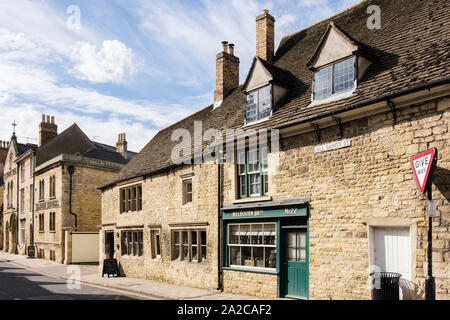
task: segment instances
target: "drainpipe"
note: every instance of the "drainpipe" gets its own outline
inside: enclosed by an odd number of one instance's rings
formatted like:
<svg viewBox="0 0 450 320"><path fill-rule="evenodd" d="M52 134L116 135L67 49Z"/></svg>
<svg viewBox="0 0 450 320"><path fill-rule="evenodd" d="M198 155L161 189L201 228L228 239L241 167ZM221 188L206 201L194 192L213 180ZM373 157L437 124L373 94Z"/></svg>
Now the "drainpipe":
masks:
<svg viewBox="0 0 450 320"><path fill-rule="evenodd" d="M33 170L32 174L33 178L31 194L32 200L32 209L31 207L32 215L32 235L30 235L32 240L31 246L35 246L35 220L34 222L35 216L34 218L35 212L35 166L36 157L35 159L36 153L37 152L33 151L31 160L32 162L32 170ZM35 251L36 253L36 249L34 249Z"/></svg>
<svg viewBox="0 0 450 320"><path fill-rule="evenodd" d="M221 249L220 249L222 244L221 241L221 223L220 225L221 219L221 171L221 165L220 163L221 159L219 159L217 167L218 169L218 174L217 172L218 180L218 204L217 223L218 225L217 228L218 239L217 237L218 244L217 251L218 263L217 268L218 266L218 285L217 290L223 291L223 289L221 281L222 270L221 265Z"/></svg>
<svg viewBox="0 0 450 320"><path fill-rule="evenodd" d="M19 240L19 197L19 185L20 177L19 179L20 171L20 167L18 162L17 164L17 183L16 188L17 190L16 195L17 193L16 200L16 245L15 254L18 254Z"/></svg>
<svg viewBox="0 0 450 320"><path fill-rule="evenodd" d="M72 177L75 171L75 167L71 166L70 165L67 169L68 172L70 176L69 189L70 187L69 194L69 213L74 216L75 220L75 232L77 228L77 216L76 214L72 212Z"/></svg>

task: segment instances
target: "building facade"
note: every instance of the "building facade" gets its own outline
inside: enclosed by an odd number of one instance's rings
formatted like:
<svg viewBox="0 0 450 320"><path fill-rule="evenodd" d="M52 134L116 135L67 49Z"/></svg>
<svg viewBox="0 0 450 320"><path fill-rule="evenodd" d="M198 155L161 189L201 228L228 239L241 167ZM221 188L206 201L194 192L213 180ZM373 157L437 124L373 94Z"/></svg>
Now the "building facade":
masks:
<svg viewBox="0 0 450 320"><path fill-rule="evenodd" d="M111 181L103 187L100 259L117 258L122 275L145 278L266 298L286 297L304 299L370 299L370 272L389 271L401 273L400 293L401 299L423 299L427 273L427 198L418 191L411 169L410 158L421 152L436 147L439 153L432 189L438 215L433 220L433 269L437 299L449 299L449 213L450 127L450 62L446 54L444 25L448 22L446 1L365 1L339 14L282 39L278 49L274 52L275 18L266 10L256 18L256 56L244 83L239 85L239 59L234 56L234 45L223 42L223 51L216 56L217 76L213 104L159 132L141 152ZM382 30L368 29L366 8L371 5L380 5L383 16ZM225 140L226 148L220 147Z"/></svg>
<svg viewBox="0 0 450 320"><path fill-rule="evenodd" d="M5 164L5 175L6 189L4 200L6 204L2 226L3 232L3 249L8 252L26 255L31 248L35 256L68 264L72 262L72 249L82 251L83 242L72 243L72 234L98 234L97 227L100 223L101 193L97 188L115 175L135 154L127 150L125 134L120 134L117 148L91 141L76 124L59 134L53 117L43 115L39 128L39 146L19 144L14 133L7 151L7 160ZM98 249L95 247L90 249L97 253Z"/></svg>

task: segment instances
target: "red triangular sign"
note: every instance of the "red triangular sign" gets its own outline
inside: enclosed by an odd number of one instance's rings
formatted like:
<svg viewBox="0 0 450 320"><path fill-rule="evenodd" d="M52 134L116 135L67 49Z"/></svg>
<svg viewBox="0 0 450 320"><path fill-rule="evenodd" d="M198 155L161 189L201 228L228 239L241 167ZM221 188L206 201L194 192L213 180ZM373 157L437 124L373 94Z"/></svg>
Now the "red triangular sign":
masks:
<svg viewBox="0 0 450 320"><path fill-rule="evenodd" d="M419 189L422 194L425 193L429 178L430 178L430 173L435 164L436 149L432 149L415 156L411 159L411 163L415 179L417 183Z"/></svg>

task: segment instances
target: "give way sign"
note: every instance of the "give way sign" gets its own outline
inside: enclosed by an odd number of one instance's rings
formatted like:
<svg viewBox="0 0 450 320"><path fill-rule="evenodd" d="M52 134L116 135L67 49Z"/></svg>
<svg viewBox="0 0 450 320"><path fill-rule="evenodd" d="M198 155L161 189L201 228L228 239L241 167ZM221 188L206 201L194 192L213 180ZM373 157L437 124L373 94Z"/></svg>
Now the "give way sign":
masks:
<svg viewBox="0 0 450 320"><path fill-rule="evenodd" d="M422 194L426 192L432 180L434 170L436 166L437 162L437 158L438 150L434 147L433 149L426 151L411 158L411 163L415 179L419 189Z"/></svg>

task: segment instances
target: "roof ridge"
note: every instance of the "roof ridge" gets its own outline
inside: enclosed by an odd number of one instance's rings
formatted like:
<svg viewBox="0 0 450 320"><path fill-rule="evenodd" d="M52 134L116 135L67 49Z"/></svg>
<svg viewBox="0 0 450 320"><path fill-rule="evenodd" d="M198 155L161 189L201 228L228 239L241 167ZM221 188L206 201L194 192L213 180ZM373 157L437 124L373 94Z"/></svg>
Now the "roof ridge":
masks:
<svg viewBox="0 0 450 320"><path fill-rule="evenodd" d="M323 19L309 26L297 31L287 35L283 36L280 42L280 44L284 42L286 40L296 35L321 23L334 18L349 11L365 2L367 2L370 0L361 0L361 1L347 8L342 11L335 14L329 17Z"/></svg>

